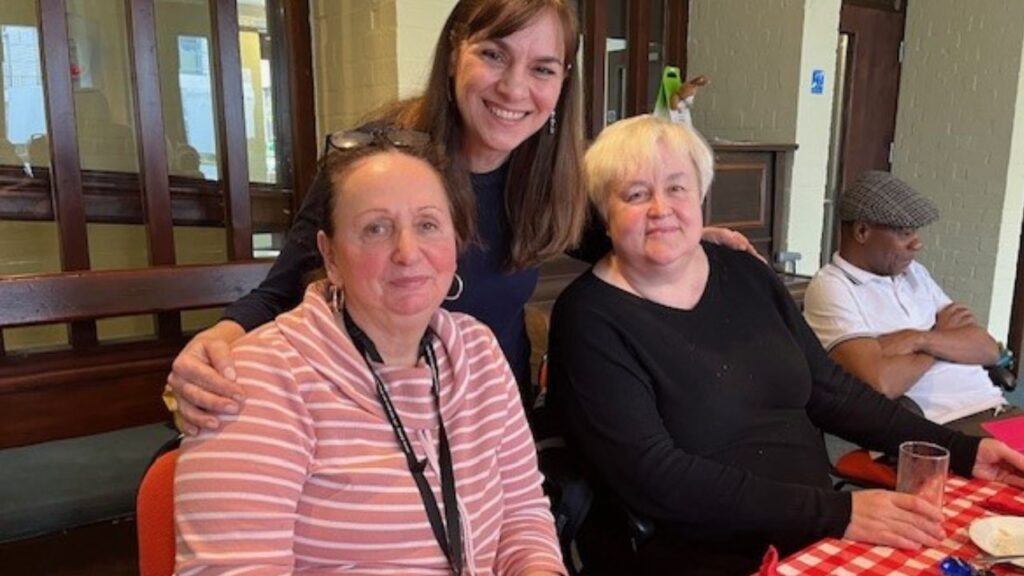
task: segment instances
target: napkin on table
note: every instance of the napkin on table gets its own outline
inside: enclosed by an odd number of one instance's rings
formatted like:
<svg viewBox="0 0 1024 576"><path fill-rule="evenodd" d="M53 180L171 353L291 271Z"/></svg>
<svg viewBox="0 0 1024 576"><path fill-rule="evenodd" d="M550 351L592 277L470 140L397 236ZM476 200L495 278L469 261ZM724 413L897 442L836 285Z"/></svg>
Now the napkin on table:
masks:
<svg viewBox="0 0 1024 576"><path fill-rule="evenodd" d="M1005 492L1001 492L978 503L983 507L988 510L996 513L1005 515L1024 516L1024 500L1011 494Z"/></svg>
<svg viewBox="0 0 1024 576"><path fill-rule="evenodd" d="M1016 417L982 423L981 427L994 437L1016 450L1024 452L1024 416L1018 416Z"/></svg>
<svg viewBox="0 0 1024 576"><path fill-rule="evenodd" d="M769 546L769 547L765 554L760 567L756 576L778 576L778 571L777 570L779 562L778 550L773 546Z"/></svg>

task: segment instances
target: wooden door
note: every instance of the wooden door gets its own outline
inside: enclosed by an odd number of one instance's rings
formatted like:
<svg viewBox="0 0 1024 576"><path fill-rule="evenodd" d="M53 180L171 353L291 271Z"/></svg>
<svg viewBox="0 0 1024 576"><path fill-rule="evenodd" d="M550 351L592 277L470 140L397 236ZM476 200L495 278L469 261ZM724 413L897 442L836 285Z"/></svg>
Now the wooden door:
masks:
<svg viewBox="0 0 1024 576"><path fill-rule="evenodd" d="M894 135L901 64L901 46L904 34L905 12L902 0L877 1L843 0L839 32L849 36L849 49L845 87L845 118L841 154L842 162L838 190L843 190L846 184L865 170L891 170L890 148Z"/></svg>

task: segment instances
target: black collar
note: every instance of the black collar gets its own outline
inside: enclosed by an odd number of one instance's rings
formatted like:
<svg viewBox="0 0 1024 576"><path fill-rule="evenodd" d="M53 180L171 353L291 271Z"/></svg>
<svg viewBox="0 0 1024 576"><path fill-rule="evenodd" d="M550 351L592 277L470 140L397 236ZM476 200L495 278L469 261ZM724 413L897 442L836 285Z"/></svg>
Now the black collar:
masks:
<svg viewBox="0 0 1024 576"><path fill-rule="evenodd" d="M357 325L348 312L347 308L343 308L342 313L344 325L354 344L359 352L366 355L373 361L379 363L384 363L383 359L371 338ZM419 356L423 357L425 354L426 347L431 346L433 331L428 327L425 331L421 339L419 349Z"/></svg>

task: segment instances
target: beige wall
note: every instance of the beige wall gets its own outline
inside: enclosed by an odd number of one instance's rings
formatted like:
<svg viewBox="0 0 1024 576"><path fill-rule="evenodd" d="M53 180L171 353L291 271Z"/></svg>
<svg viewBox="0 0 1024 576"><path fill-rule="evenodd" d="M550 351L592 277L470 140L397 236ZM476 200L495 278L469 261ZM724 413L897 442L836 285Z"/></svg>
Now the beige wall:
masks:
<svg viewBox="0 0 1024 576"><path fill-rule="evenodd" d="M312 8L318 127L320 135L355 125L361 117L378 106L395 99L398 94L397 35L396 0L313 0Z"/></svg>
<svg viewBox="0 0 1024 576"><path fill-rule="evenodd" d="M319 138L332 131L355 126L364 117L379 107L400 98L414 97L422 91L428 72L439 33L456 0L312 0L312 10L314 41L314 58Z"/></svg>
<svg viewBox="0 0 1024 576"><path fill-rule="evenodd" d="M456 2L455 0L397 0L398 29L402 32L398 35L398 97L403 98L414 97L421 93L425 85L440 31Z"/></svg>
<svg viewBox="0 0 1024 576"><path fill-rule="evenodd" d="M836 51L840 0L692 0L690 14L688 75L707 74L712 80L711 86L701 92L695 104L694 123L709 138L777 143L797 143L800 147L794 154L788 189L788 224L785 237L785 249L802 253L802 259L797 268L800 273L814 273L819 257ZM822 69L827 77L824 94L811 94L811 76L814 69Z"/></svg>
<svg viewBox="0 0 1024 576"><path fill-rule="evenodd" d="M943 218L922 232L928 246L920 258L953 299L967 303L998 339L1006 339L1024 201L1024 143L1022 137L1024 98L1021 88L1021 66L1024 47L1024 2L1007 2L1003 0L974 0L967 15L961 0L928 0L908 3L905 58L901 80L893 172L936 202Z"/></svg>

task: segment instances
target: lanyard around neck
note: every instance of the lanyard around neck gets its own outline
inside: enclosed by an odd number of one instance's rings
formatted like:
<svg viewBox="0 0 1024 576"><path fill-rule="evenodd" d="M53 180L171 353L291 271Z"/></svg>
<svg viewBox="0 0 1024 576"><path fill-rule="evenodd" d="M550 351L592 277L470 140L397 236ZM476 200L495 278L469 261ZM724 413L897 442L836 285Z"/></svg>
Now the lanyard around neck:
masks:
<svg viewBox="0 0 1024 576"><path fill-rule="evenodd" d="M441 472L441 488L445 511L445 522L442 521L436 498L425 477L424 472L427 462L418 460L385 385L373 365L373 361L383 362L375 345L365 332L355 324L347 310L343 309L342 313L344 325L356 348L363 357L374 380L378 396L417 486L436 540L445 555L453 574L461 574L463 561L460 518L457 501L451 452L441 413L439 372L436 358L431 342L431 334L429 327L420 344L421 354L426 360L432 375L432 389L439 420L439 465Z"/></svg>

